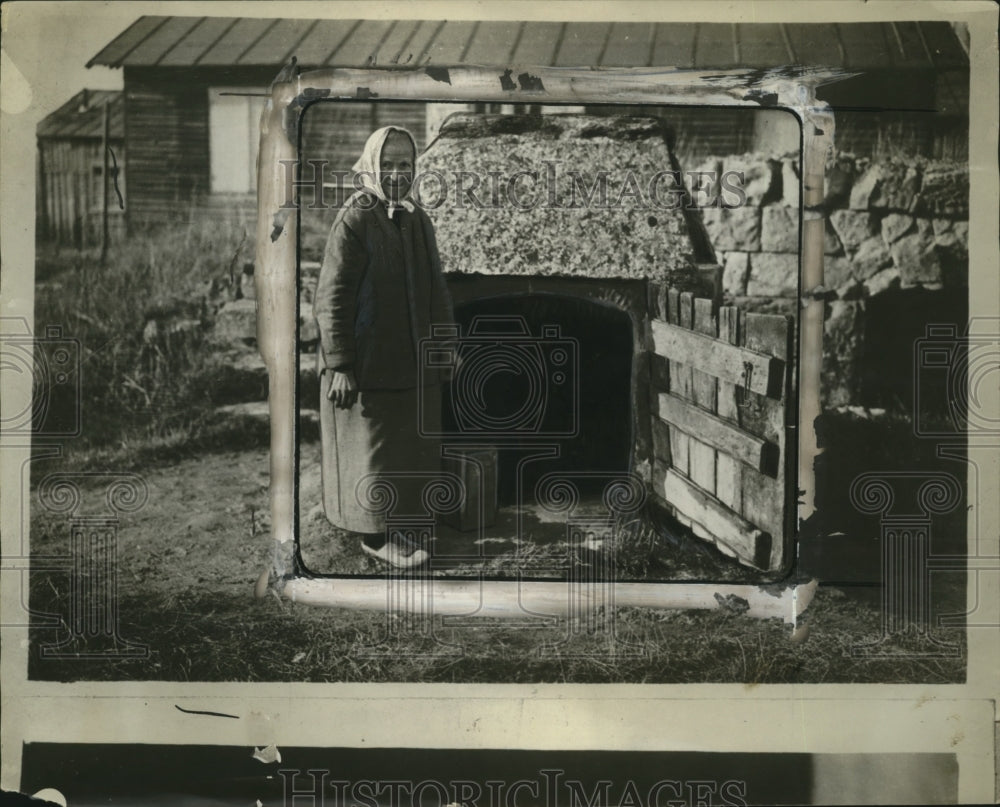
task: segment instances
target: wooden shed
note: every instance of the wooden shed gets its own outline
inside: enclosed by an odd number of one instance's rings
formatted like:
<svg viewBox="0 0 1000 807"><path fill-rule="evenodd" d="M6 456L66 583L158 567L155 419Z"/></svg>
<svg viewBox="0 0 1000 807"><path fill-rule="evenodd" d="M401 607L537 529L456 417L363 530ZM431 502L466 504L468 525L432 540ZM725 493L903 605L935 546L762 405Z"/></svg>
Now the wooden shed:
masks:
<svg viewBox="0 0 1000 807"><path fill-rule="evenodd" d="M115 237L124 231L125 158L124 100L122 91L82 90L40 122L37 128L38 154L38 175L36 201L38 237L43 240L80 246L99 243L102 236L102 228L105 152L104 145L106 116L109 175L107 207L110 233Z"/></svg>
<svg viewBox="0 0 1000 807"><path fill-rule="evenodd" d="M811 64L843 68L865 74L820 90L838 113L838 144L863 155L886 149L964 160L967 139L968 55L963 34L944 22L894 22L863 24L780 24L261 19L211 17L142 16L87 63L124 69L124 126L128 137L127 167L132 192L127 216L129 226L199 215L253 219L258 118L268 86L281 67L295 55L299 68L467 64L619 67L624 66L716 69ZM337 130L328 168L348 170L369 131L390 122L411 128L423 148L443 114L426 104L381 104L359 99L305 121L305 134ZM769 143L774 131L750 114L737 125L728 111L699 109L690 112L699 147L707 154L740 153Z"/></svg>

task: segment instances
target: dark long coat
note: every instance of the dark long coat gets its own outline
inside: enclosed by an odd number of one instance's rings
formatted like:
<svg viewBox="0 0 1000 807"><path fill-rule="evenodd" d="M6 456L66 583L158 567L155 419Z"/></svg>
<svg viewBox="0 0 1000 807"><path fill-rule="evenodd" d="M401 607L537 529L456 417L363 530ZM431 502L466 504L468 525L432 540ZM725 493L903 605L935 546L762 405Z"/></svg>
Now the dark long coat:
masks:
<svg viewBox="0 0 1000 807"><path fill-rule="evenodd" d="M431 324L453 324L453 307L442 272L433 228L427 214L416 205L414 211L395 210L398 223L389 218L385 205L372 194L359 191L343 207L331 229L312 305L320 334L319 361L324 510L331 523L352 531L370 533L384 531L387 517L421 513L420 490L439 469L439 440L433 433L440 430L440 397L441 371L432 367L420 372L421 340L432 337ZM350 409L337 408L326 397L332 369L352 366L359 389L358 399ZM398 504L389 512L374 505L373 482L392 486Z"/></svg>
<svg viewBox="0 0 1000 807"><path fill-rule="evenodd" d="M314 312L320 331L320 368L336 368L343 365L353 365L360 390L408 389L417 386L420 340L431 336L431 324L453 323L452 304L441 269L433 227L425 211L416 205L413 212L397 209L398 225L388 217L385 205L368 192L356 193L339 213L331 229L314 298ZM434 371L425 374L424 383L440 383L440 372Z"/></svg>

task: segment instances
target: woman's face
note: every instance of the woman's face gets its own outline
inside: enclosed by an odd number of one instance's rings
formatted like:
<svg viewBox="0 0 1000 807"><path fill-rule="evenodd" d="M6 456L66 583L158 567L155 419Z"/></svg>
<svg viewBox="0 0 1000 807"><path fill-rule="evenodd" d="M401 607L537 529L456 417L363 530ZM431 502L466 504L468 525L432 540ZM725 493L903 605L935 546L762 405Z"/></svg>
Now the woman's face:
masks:
<svg viewBox="0 0 1000 807"><path fill-rule="evenodd" d="M410 189L413 179L415 156L411 143L405 135L392 132L386 140L381 151L380 162L380 183L386 198L392 201L398 201L406 196Z"/></svg>

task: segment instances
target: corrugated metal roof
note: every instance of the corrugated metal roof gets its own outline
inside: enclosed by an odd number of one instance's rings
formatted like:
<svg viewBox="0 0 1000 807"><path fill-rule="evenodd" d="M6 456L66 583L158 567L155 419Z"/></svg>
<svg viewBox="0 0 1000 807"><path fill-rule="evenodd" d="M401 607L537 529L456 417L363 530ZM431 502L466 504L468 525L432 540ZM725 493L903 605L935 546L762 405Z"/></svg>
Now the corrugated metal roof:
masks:
<svg viewBox="0 0 1000 807"><path fill-rule="evenodd" d="M822 23L768 24L728 23L511 22L344 20L307 20L145 16L135 22L88 62L88 66L281 66L294 54L305 68L398 64L525 64L571 66L671 66L681 68L717 69L741 66L768 67L795 64L843 67L853 70L892 68L964 69L969 63L965 47L948 22Z"/></svg>
<svg viewBox="0 0 1000 807"><path fill-rule="evenodd" d="M103 136L103 106L110 103L109 134L112 139L119 140L124 139L123 98L123 91L91 90L82 90L59 108L39 122L35 134L40 138L91 138L98 139Z"/></svg>

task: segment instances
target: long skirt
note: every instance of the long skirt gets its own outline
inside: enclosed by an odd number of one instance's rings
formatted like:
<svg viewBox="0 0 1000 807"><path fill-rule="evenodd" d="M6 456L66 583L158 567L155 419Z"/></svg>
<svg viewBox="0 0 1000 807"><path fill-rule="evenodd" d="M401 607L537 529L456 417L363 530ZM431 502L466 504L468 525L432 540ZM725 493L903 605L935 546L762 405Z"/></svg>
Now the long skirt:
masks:
<svg viewBox="0 0 1000 807"><path fill-rule="evenodd" d="M432 516L424 506L422 491L440 475L440 436L441 389L439 384L402 390L378 391L360 391L353 405L347 409L336 407L325 395L329 382L328 374L321 375L320 409L323 501L326 518L334 525L350 531L365 533L384 533L388 519L427 518Z"/></svg>

